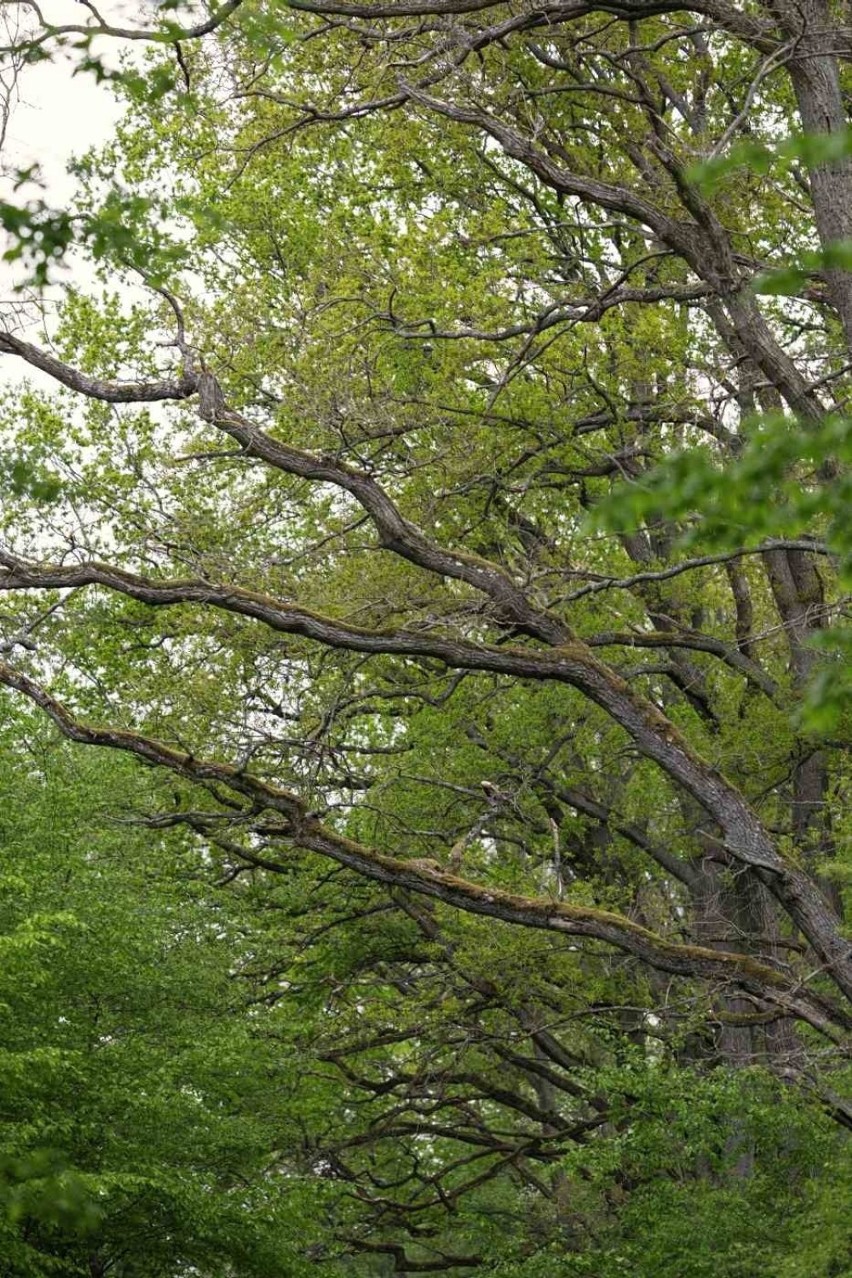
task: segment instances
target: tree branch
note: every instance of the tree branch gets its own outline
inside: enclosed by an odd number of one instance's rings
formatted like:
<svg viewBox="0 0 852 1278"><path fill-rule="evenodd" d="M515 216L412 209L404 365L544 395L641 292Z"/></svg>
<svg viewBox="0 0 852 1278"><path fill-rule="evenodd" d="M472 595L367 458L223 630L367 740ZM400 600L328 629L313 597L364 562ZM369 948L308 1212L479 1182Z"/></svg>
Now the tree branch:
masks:
<svg viewBox="0 0 852 1278"><path fill-rule="evenodd" d="M71 35L77 35L90 39L95 36L105 36L113 39L173 44L177 41L197 39L212 33L241 7L243 0L226 0L207 20L189 27L180 27L173 23L165 29L152 29L115 26L103 20L91 4L86 4L97 20L92 24L52 24L45 20L37 5L28 0L12 0L12 2L35 13L43 28L42 34L24 41L27 46L37 46L49 39Z"/></svg>
<svg viewBox="0 0 852 1278"><path fill-rule="evenodd" d="M749 956L671 942L624 917L605 910L525 897L458 878L431 862L407 861L385 855L339 834L322 824L295 793L275 786L231 764L201 759L127 729L93 727L80 721L60 702L27 676L0 661L0 683L21 693L42 709L66 737L75 742L127 752L195 783L215 783L250 801L255 808L275 811L285 819L286 836L297 846L333 860L370 879L438 899L455 908L521 926L598 940L624 951L660 970L683 976L709 979L739 986L795 1015L835 1040L841 1027L852 1028L852 1019L813 993L802 989L788 975Z"/></svg>
<svg viewBox="0 0 852 1278"><path fill-rule="evenodd" d="M66 387L95 400L113 403L135 403L186 399L197 391L197 379L187 371L180 379L155 382L115 382L90 376L63 362L42 349L24 341L7 332L0 332L0 354L16 355L32 366L44 372Z"/></svg>
<svg viewBox="0 0 852 1278"><path fill-rule="evenodd" d="M434 656L456 669L483 670L537 680L555 680L576 688L607 712L632 737L643 754L658 763L671 778L688 790L724 831L724 847L734 859L754 870L810 941L818 957L844 992L852 993L852 945L841 935L836 916L820 891L805 872L783 858L743 795L698 754L675 725L650 701L636 692L627 681L597 659L587 645L576 639L542 650L480 645L467 640L419 635L415 632L363 630L238 587L219 587L206 582L155 583L103 565L33 570L7 554L2 556L8 573L0 578L0 587L23 588L102 584L153 605L193 602L215 606L258 619L275 629L303 634L327 645L367 652Z"/></svg>

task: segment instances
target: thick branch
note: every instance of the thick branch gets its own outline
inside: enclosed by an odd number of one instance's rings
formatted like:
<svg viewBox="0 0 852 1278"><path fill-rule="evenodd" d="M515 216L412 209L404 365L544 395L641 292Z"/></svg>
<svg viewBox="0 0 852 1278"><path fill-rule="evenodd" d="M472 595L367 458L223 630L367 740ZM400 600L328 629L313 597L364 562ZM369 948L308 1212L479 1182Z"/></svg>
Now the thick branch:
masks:
<svg viewBox="0 0 852 1278"><path fill-rule="evenodd" d="M360 4L345 0L285 0L288 8L321 16L359 18L370 20L421 16L462 15L497 7L503 0L389 0ZM626 21L684 11L685 6L677 0L607 0L603 3L593 3L571 0L567 3L541 4L537 10L541 25L551 27L578 19L590 13L611 14ZM779 44L773 23L762 20L720 0L699 0L687 6L687 11L705 15L764 52L773 52Z"/></svg>
<svg viewBox="0 0 852 1278"><path fill-rule="evenodd" d="M82 723L40 685L5 663L0 663L0 683L23 694L41 708L67 738L78 743L124 751L200 784L216 783L250 801L256 809L274 810L284 818L287 836L295 845L343 864L365 877L434 898L466 912L488 916L512 924L598 940L622 950L662 971L737 985L787 1010L831 1037L838 1038L838 1026L852 1026L852 1020L810 992L800 990L788 975L748 956L668 941L630 920L609 911L521 896L458 878L431 862L407 861L385 855L323 826L296 794L273 785L230 764L202 759L126 729L99 728Z"/></svg>
<svg viewBox="0 0 852 1278"><path fill-rule="evenodd" d="M132 403L186 399L197 391L196 379L187 373L177 380L166 380L158 382L115 382L90 376L61 361L49 353L6 332L0 332L0 353L16 355L32 366L46 373L61 384L89 398L112 403Z"/></svg>
<svg viewBox="0 0 852 1278"><path fill-rule="evenodd" d="M692 217L688 220L671 216L627 187L608 183L561 166L552 157L565 155L558 143L544 137L540 143L481 108L440 99L400 79L411 101L434 113L487 134L500 144L506 154L521 163L550 189L625 215L648 228L718 294L745 350L794 411L812 422L822 419L825 409L793 361L773 336L753 296L747 290L726 232L685 178L678 185L678 195Z"/></svg>
<svg viewBox="0 0 852 1278"><path fill-rule="evenodd" d="M241 588L194 581L157 583L100 564L75 568L32 569L6 554L7 573L0 580L8 588L56 587L98 583L154 605L194 602L215 606L261 620L275 629L302 634L328 645L367 652L434 656L457 669L483 670L537 680L555 680L576 688L601 707L631 735L642 753L656 762L706 809L724 831L725 847L734 859L754 870L806 936L822 962L844 992L852 996L852 946L840 934L837 917L808 875L779 854L770 836L741 793L695 751L686 738L662 712L608 666L598 660L588 646L576 639L544 650L489 646L460 639L426 636L413 632L363 630Z"/></svg>
<svg viewBox="0 0 852 1278"><path fill-rule="evenodd" d="M761 666L742 651L714 637L697 632L677 630L669 632L643 632L638 630L624 633L608 632L600 633L586 640L591 648L614 646L632 648L643 648L684 649L709 653L718 658L742 675L754 686L758 688L774 701L779 701L779 689L777 683L763 670Z"/></svg>
<svg viewBox="0 0 852 1278"><path fill-rule="evenodd" d="M371 652L425 653L438 656L454 668L487 670L536 679L555 679L573 686L606 711L635 741L640 750L694 797L722 828L726 848L735 859L755 871L808 939L821 963L847 995L852 997L852 946L840 934L837 917L809 876L780 855L767 831L738 790L695 751L686 738L660 710L593 654L556 615L534 607L506 572L482 557L445 550L402 516L392 499L372 477L333 458L304 452L271 437L243 416L228 408L216 377L206 371L196 375L187 372L179 383L156 385L157 397L182 398L198 390L202 418L239 441L247 453L285 472L312 481L330 483L352 494L369 514L379 534L381 546L434 574L459 579L484 592L493 602L498 620L550 645L547 651L487 647L453 639L426 639L403 632L365 632L259 596L230 587L183 585L183 596L157 597L155 584L129 578L114 570L109 586L123 591L152 590L151 602L209 602L264 619L277 628L310 635L323 643ZM135 391L127 386L88 378L42 352L6 336L8 348L66 384L101 399L132 400ZM32 585L80 584L54 574ZM150 386L133 384L136 392L155 397ZM7 561L13 573L20 565Z"/></svg>
<svg viewBox="0 0 852 1278"><path fill-rule="evenodd" d="M242 415L227 408L215 378L205 373L199 376L200 411L203 418L241 443L248 454L259 458L276 468L304 479L330 483L350 493L368 513L379 535L381 546L434 574L460 580L482 592L492 600L502 621L548 643L558 644L570 639L570 630L560 619L532 605L507 572L486 559L459 551L449 551L432 541L415 525L404 518L389 495L371 476L332 457L305 452L273 438Z"/></svg>

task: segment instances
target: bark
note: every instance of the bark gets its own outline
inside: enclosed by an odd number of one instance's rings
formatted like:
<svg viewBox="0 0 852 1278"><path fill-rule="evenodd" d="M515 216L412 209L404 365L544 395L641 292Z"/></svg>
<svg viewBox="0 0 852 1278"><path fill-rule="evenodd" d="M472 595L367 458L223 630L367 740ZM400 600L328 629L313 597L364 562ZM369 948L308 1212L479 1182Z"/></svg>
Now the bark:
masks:
<svg viewBox="0 0 852 1278"><path fill-rule="evenodd" d="M735 985L798 1017L833 1039L852 1027L852 1017L812 992L800 990L799 983L784 972L748 956L671 942L630 920L608 911L521 896L452 876L436 863L390 857L341 835L324 825L294 793L274 786L233 765L200 759L134 732L89 726L76 719L65 707L32 680L0 662L0 683L20 692L42 708L66 737L79 743L127 752L196 783L217 784L250 801L254 807L278 814L283 821L281 836L296 846L343 864L367 878L440 900L456 908L520 926L595 939L622 950L665 972ZM275 869L275 863L266 860L266 868Z"/></svg>
<svg viewBox="0 0 852 1278"><path fill-rule="evenodd" d="M773 7L785 32L793 42L788 68L804 133L818 135L844 134L849 126L848 112L842 96L837 56L848 36L837 21L836 12L825 0L798 0L795 5L779 0ZM832 161L807 164L809 183L819 241L824 252L838 242L852 240L852 155ZM852 354L852 273L845 269L830 267L824 271L830 299L842 323L848 349Z"/></svg>
<svg viewBox="0 0 852 1278"><path fill-rule="evenodd" d="M551 680L568 684L602 707L633 739L643 754L658 764L710 814L723 833L725 846L733 859L755 871L810 942L827 972L847 996L852 994L852 948L840 932L837 916L808 875L784 859L740 792L694 750L680 731L652 702L640 696L623 678L597 659L586 645L577 639L542 651L494 647L461 640L424 637L418 633L369 631L352 627L292 605L237 588L204 582L153 583L104 565L30 572L11 566L7 555L7 576L0 576L0 587L69 586L96 582L152 605L196 602L253 617L281 631L306 635L327 645L360 651L436 656L451 668L490 671L535 680ZM323 476L328 478L336 469L322 463ZM437 550L428 557L444 558Z"/></svg>

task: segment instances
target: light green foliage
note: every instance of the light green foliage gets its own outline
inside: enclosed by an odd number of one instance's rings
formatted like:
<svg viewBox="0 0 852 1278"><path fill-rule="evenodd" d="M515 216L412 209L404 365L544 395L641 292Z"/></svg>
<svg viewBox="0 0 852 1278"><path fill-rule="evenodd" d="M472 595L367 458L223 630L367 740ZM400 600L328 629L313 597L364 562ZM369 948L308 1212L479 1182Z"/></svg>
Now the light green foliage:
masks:
<svg viewBox="0 0 852 1278"><path fill-rule="evenodd" d="M627 490L620 490L599 504L588 524L593 529L627 530L639 522L673 519L685 526L680 541L689 554L703 554L759 545L772 538L813 538L828 556L827 569L836 571L842 590L852 586L852 526L848 517L852 499L852 423L844 416L828 416L817 425L776 413L743 423L744 443L735 459L723 462L715 450L693 448L671 456ZM805 726L818 733L846 730L852 687L850 679L852 638L843 620L812 638L813 647L824 655L807 691L802 713Z"/></svg>
<svg viewBox="0 0 852 1278"><path fill-rule="evenodd" d="M748 174L764 175L771 172L786 172L800 160L809 166L834 163L852 155L852 129L818 133L795 133L785 137L779 142L767 143L752 138L740 140L723 154L692 167L689 176L710 191L717 190L724 179L743 170Z"/></svg>

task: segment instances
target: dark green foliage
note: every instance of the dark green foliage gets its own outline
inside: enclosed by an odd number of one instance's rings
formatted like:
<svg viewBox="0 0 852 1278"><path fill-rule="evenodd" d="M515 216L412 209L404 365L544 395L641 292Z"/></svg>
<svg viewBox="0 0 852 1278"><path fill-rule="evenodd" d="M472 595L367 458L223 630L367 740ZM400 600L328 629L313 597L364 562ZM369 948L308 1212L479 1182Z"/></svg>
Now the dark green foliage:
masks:
<svg viewBox="0 0 852 1278"><path fill-rule="evenodd" d="M299 1256L310 1243L310 1214L321 1209L321 1182L311 1186L296 1166L288 1167L279 1112L295 1085L287 1055L272 1048L250 1015L249 991L238 975L248 937L235 899L222 899L194 870L179 842L135 827L119 816L124 802L148 783L137 769L56 747L30 722L13 717L3 733L0 815L0 1020L0 1250L3 1276L89 1275L96 1260L106 1271L147 1278L186 1272L189 1265L209 1275L302 1273Z"/></svg>

